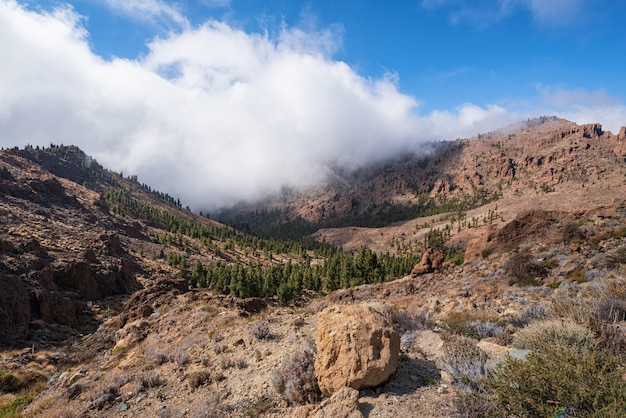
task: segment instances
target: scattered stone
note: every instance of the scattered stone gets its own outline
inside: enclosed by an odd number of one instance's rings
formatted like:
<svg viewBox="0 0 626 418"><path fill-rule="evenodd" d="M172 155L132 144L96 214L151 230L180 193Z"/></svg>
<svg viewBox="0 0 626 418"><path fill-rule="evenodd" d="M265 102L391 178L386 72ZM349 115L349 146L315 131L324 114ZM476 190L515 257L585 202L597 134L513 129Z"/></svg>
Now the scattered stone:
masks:
<svg viewBox="0 0 626 418"><path fill-rule="evenodd" d="M334 393L332 397L322 402L319 408L311 417L314 418L363 418L363 414L360 412L358 403L359 391L355 389L347 387L343 387Z"/></svg>

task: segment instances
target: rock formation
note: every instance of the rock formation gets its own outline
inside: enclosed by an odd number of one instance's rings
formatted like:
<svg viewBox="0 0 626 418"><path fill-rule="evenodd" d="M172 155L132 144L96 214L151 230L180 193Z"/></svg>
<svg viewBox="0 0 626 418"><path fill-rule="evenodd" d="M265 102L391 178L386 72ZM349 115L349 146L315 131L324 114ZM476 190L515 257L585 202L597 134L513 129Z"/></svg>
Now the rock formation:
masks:
<svg viewBox="0 0 626 418"><path fill-rule="evenodd" d="M315 369L321 391L330 396L345 386L357 389L376 386L384 382L396 371L400 344L400 335L393 329L387 306L377 303L368 303L350 306L337 305L327 308L319 314L316 335L317 354L315 362Z"/></svg>
<svg viewBox="0 0 626 418"><path fill-rule="evenodd" d="M441 268L444 261L444 256L441 251L437 250L438 249L428 248L424 254L420 263L416 264L411 273L411 277L416 277L423 274L431 273Z"/></svg>

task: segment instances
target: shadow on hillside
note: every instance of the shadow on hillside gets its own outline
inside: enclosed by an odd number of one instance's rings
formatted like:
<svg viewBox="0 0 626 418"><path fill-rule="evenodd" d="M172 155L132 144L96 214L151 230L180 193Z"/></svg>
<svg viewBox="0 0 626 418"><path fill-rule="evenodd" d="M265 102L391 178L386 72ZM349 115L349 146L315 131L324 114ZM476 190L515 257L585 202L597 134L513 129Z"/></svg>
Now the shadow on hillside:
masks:
<svg viewBox="0 0 626 418"><path fill-rule="evenodd" d="M385 383L379 387L368 389L361 391L361 397L378 397L381 393L385 393L390 397L407 395L420 388L426 386L439 382L440 378L440 373L434 362L429 360L416 358L405 358L400 360L396 373ZM359 410L367 418L375 406L370 403L366 401L360 403Z"/></svg>

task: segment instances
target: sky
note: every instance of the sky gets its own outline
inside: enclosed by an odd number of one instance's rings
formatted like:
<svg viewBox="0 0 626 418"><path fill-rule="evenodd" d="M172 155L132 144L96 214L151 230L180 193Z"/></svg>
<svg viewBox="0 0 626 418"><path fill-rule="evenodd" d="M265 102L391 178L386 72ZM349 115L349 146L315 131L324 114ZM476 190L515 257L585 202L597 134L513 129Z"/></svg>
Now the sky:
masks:
<svg viewBox="0 0 626 418"><path fill-rule="evenodd" d="M138 176L140 181L179 198L194 210L215 210L280 191L282 187L303 187L322 181L331 166L357 167L407 152L428 153L428 142L468 137L541 115L555 115L580 123L598 122L614 132L626 123L626 35L626 2L611 0L306 0L0 0L0 147L58 144L77 145L107 168Z"/></svg>

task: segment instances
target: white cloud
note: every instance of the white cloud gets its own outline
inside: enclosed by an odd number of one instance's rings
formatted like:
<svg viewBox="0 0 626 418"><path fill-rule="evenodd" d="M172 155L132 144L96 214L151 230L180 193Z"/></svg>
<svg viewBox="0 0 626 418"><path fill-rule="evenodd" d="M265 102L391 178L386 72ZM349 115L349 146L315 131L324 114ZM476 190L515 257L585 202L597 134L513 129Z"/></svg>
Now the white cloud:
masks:
<svg viewBox="0 0 626 418"><path fill-rule="evenodd" d="M577 21L587 6L587 0L483 0L479 1L471 0L422 0L421 5L427 9L437 9L441 8L449 10L450 23L457 24L463 22L468 22L481 26L488 26L499 22L522 10L527 10L532 14L533 20L543 26L564 26Z"/></svg>
<svg viewBox="0 0 626 418"><path fill-rule="evenodd" d="M129 16L137 20L142 20L154 23L169 23L178 26L186 27L190 24L178 7L163 0L103 0L108 7L118 12Z"/></svg>
<svg viewBox="0 0 626 418"><path fill-rule="evenodd" d="M573 103L579 106L592 107L612 107L620 104L620 99L615 97L611 97L606 91L602 89L595 91L590 91L582 88L570 89L541 86L536 87L540 94L541 101L557 109L569 108Z"/></svg>
<svg viewBox="0 0 626 418"><path fill-rule="evenodd" d="M532 13L535 20L543 24L563 26L571 23L578 18L581 14L585 5L585 0L523 0Z"/></svg>
<svg viewBox="0 0 626 418"><path fill-rule="evenodd" d="M284 27L280 35L251 34L214 21L151 41L148 54L135 60L100 58L90 50L80 17L66 7L49 13L27 10L13 0L0 1L0 43L3 47L0 79L0 146L59 143L76 144L111 169L138 175L140 180L178 197L195 209L212 209L244 199L255 199L286 186L308 185L324 177L327 167L333 163L357 165L389 157L401 151L419 152L424 141L467 136L501 127L520 118L502 107L465 104L452 111L437 111L420 116L418 100L400 92L395 73L379 79L364 78L343 62L333 60L329 54L341 45L332 30L308 32Z"/></svg>

